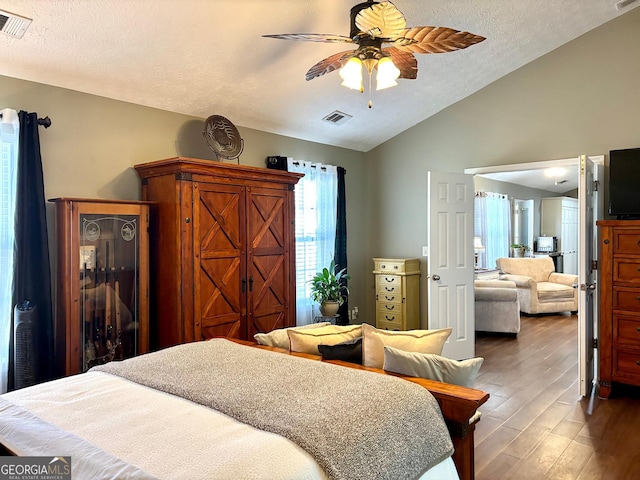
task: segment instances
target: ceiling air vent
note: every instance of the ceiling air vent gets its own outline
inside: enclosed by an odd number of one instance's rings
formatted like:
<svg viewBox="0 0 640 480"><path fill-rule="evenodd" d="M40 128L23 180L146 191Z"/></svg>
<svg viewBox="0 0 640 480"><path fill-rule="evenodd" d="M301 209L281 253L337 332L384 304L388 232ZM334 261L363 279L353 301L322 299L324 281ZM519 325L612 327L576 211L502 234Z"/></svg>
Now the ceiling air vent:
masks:
<svg viewBox="0 0 640 480"><path fill-rule="evenodd" d="M618 2L615 4L617 10L619 11L636 2L638 0L622 0Z"/></svg>
<svg viewBox="0 0 640 480"><path fill-rule="evenodd" d="M24 17L4 11L0 10L0 32L16 38L22 38L24 33L31 23L32 19Z"/></svg>
<svg viewBox="0 0 640 480"><path fill-rule="evenodd" d="M352 118L352 116L342 112L336 110L323 118L322 120L326 122L338 125L338 124L342 124Z"/></svg>

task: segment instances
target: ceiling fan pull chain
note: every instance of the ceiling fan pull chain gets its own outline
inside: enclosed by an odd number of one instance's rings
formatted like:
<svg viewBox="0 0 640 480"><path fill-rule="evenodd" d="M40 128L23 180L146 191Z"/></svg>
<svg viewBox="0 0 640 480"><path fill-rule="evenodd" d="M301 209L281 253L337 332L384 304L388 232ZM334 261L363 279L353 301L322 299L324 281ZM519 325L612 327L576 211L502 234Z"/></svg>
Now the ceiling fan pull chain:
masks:
<svg viewBox="0 0 640 480"><path fill-rule="evenodd" d="M369 71L369 97L368 108L371 109L372 107L372 78L371 71Z"/></svg>

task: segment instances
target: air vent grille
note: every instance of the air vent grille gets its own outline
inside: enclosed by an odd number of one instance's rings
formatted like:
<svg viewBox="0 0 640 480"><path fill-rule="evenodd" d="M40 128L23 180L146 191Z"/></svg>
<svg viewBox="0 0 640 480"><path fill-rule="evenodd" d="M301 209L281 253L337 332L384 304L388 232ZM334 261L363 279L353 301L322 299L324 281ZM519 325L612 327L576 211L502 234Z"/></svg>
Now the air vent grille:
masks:
<svg viewBox="0 0 640 480"><path fill-rule="evenodd" d="M341 112L336 110L323 118L323 121L334 124L338 125L339 124L343 124L353 117L343 112Z"/></svg>
<svg viewBox="0 0 640 480"><path fill-rule="evenodd" d="M617 10L619 11L636 2L638 0L622 0L618 2L615 4Z"/></svg>
<svg viewBox="0 0 640 480"><path fill-rule="evenodd" d="M0 10L0 32L16 38L21 38L33 20L31 19Z"/></svg>

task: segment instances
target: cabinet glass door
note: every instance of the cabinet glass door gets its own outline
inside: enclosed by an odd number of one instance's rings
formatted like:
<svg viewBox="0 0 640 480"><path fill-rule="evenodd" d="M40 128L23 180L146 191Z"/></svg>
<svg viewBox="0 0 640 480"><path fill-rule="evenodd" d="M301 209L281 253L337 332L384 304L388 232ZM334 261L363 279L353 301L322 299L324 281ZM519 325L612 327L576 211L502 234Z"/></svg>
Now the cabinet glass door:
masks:
<svg viewBox="0 0 640 480"><path fill-rule="evenodd" d="M81 338L83 343L82 364L82 371L106 362L130 357L138 354L139 338L139 257L139 232L140 220L138 215L121 215L87 214L80 213L79 223L80 315Z"/></svg>

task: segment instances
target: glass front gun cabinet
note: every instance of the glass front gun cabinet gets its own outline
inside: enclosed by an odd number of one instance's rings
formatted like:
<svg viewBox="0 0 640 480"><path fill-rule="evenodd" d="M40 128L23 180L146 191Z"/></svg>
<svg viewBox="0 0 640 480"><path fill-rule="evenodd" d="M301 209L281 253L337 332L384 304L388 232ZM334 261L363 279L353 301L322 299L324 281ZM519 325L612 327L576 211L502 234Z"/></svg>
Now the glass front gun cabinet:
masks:
<svg viewBox="0 0 640 480"><path fill-rule="evenodd" d="M142 202L63 198L50 200L56 204L57 277L55 346L60 375L69 375L85 371L93 366L147 352L149 347L148 272L148 203Z"/></svg>

